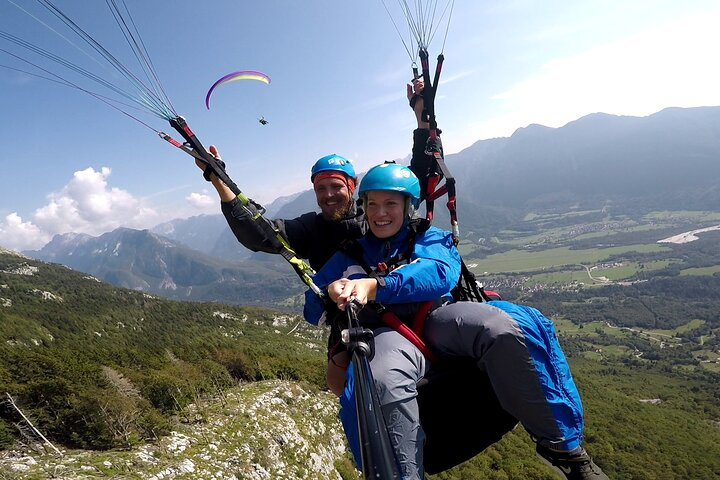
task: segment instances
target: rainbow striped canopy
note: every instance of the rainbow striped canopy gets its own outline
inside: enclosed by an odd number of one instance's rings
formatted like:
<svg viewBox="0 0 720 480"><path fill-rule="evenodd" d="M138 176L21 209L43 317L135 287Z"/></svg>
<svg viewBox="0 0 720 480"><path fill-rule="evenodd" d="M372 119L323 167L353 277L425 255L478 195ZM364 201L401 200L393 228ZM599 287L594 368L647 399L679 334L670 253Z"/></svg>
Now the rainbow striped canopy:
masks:
<svg viewBox="0 0 720 480"><path fill-rule="evenodd" d="M215 89L221 85L238 80L254 80L262 82L266 84L270 84L271 80L267 75L258 71L246 70L229 73L220 78L211 86L206 95L205 102L207 109L209 109L209 103L211 95Z"/></svg>

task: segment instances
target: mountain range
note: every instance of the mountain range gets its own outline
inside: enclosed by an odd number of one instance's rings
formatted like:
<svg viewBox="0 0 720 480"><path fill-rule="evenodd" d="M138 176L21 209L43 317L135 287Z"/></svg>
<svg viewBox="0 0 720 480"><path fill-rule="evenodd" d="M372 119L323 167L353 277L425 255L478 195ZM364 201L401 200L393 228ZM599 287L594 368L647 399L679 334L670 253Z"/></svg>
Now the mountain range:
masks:
<svg viewBox="0 0 720 480"><path fill-rule="evenodd" d="M289 298L300 294L303 290L300 282L288 273L287 267L274 259L237 261L221 260L149 231L120 228L97 237L81 234L56 235L42 250L26 252L29 256L48 262L59 263L89 274L117 286L161 295L168 298L190 300L223 301L239 304L262 305L270 299ZM203 222L208 219L196 219Z"/></svg>
<svg viewBox="0 0 720 480"><path fill-rule="evenodd" d="M529 212L564 211L570 208L611 208L616 211L661 210L720 210L720 107L668 108L647 117L618 116L599 113L588 115L559 128L532 125L517 130L511 137L481 140L458 153L447 155L445 161L457 182L458 214L463 231L481 232L486 237L519 221ZM270 218L291 218L318 208L311 189L269 205L268 211ZM203 228L202 220L197 218L174 221L176 234L173 239L192 246L192 232ZM237 250L237 243L219 218L221 234L213 234L213 248L203 252L212 254ZM448 219L443 197L436 202L435 212L438 226L448 225Z"/></svg>
<svg viewBox="0 0 720 480"><path fill-rule="evenodd" d="M184 219L178 219L160 224L152 228L152 232L181 243L195 250L226 260L241 260L251 257L251 252L239 244L227 226L225 219L220 213L215 215L202 215ZM266 206L265 215L269 218L275 218L278 211L287 205L291 205L291 211L298 213L280 215L281 218L291 218L311 210L315 207L314 200L311 190L277 198Z"/></svg>
<svg viewBox="0 0 720 480"><path fill-rule="evenodd" d="M491 199L487 203L525 208L529 205L544 205L554 209L565 196L566 203L622 201L629 198L642 199L656 207L668 207L692 209L712 209L720 207L720 191L716 183L720 170L720 107L704 107L687 109L669 108L647 117L622 117L603 114L589 115L557 129L534 125L516 131L510 138L478 142L455 157L449 156L448 163L458 165L456 175L468 185L473 185L475 194L482 192Z"/></svg>
<svg viewBox="0 0 720 480"><path fill-rule="evenodd" d="M564 212L574 208L610 211L616 215L662 210L720 210L720 107L669 108L647 117L624 117L598 113L583 117L560 128L532 125L517 130L511 137L481 140L457 154L447 155L446 162L457 181L458 209L462 235L465 239L495 236L500 230L518 227L529 213ZM143 231L122 228L97 237L80 234L60 234L40 250L24 253L41 260L65 264L119 286L146 291L172 298L198 300L217 300L235 303L262 304L271 299L275 307L299 308L298 294L304 289L280 258L265 254L253 254L239 244L227 226L221 214L174 220ZM268 218L291 218L317 208L312 189L278 199L267 207ZM442 227L449 224L443 198L437 200L435 224Z"/></svg>

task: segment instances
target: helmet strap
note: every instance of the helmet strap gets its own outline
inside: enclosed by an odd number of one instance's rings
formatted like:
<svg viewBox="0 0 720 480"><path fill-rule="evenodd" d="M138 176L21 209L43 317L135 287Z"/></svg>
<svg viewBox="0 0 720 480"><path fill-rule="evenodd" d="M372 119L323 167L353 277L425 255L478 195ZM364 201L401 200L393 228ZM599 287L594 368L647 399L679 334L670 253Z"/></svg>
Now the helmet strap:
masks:
<svg viewBox="0 0 720 480"><path fill-rule="evenodd" d="M411 197L407 196L405 198L405 203L404 212L406 217L410 219L412 219L415 213L415 208L413 204L412 205L412 201Z"/></svg>

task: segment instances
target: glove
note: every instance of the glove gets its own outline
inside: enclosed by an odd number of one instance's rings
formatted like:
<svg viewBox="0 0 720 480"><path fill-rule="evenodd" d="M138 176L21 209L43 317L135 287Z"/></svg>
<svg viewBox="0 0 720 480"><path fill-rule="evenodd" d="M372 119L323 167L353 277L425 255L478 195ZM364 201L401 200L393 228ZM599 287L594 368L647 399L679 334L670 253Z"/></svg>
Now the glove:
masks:
<svg viewBox="0 0 720 480"><path fill-rule="evenodd" d="M211 180L211 176L214 172L213 168L210 167L210 165L206 165L206 167L203 173L203 176L206 181L210 182ZM220 167L223 172L225 172L225 167L226 167L225 163L221 160L217 159L217 163Z"/></svg>
<svg viewBox="0 0 720 480"><path fill-rule="evenodd" d="M220 155L217 149L214 145L210 145L208 151L215 159L218 165L224 174L225 172L226 165L221 159ZM208 163L203 170L203 176L206 181L211 182L211 176L214 172L214 168L210 168Z"/></svg>

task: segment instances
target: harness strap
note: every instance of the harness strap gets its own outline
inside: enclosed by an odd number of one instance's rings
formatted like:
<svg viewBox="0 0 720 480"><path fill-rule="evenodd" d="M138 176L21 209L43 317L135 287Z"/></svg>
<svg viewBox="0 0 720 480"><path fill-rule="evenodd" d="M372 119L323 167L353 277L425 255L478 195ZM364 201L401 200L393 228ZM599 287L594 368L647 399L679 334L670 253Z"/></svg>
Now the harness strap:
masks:
<svg viewBox="0 0 720 480"><path fill-rule="evenodd" d="M435 173L428 178L427 186L427 190L426 194L427 196L425 200L426 204L426 219L431 222L433 220L434 206L434 200L445 192L435 194L437 185L441 179L439 174Z"/></svg>
<svg viewBox="0 0 720 480"><path fill-rule="evenodd" d="M391 328L399 333L419 349L428 360L437 362L437 358L427 346L423 339L425 320L435 302L431 301L421 302L413 320L413 329L403 323L397 315L385 308L382 304L374 302L371 303L382 321ZM415 241L417 234L426 231L430 226L430 222L425 219L412 219L411 224L411 233L408 239L408 250L397 255L380 266L380 272L375 268L370 267L364 258L362 245L354 239L343 241L339 249L358 263L366 272L370 278L374 278L382 285L384 273L402 261L409 261L414 250Z"/></svg>
<svg viewBox="0 0 720 480"><path fill-rule="evenodd" d="M422 303L416 313L415 318L413 322L413 330L420 339L424 339L424 333L425 321L431 310L435 302L433 301L427 301Z"/></svg>
<svg viewBox="0 0 720 480"><path fill-rule="evenodd" d="M392 312L384 310L380 316L383 322L399 333L419 349L428 360L432 362L437 362L437 358L425 343L423 339L418 334L405 324ZM422 318L423 327L424 325L425 314Z"/></svg>
<svg viewBox="0 0 720 480"><path fill-rule="evenodd" d="M455 179L449 170L441 153L437 148L433 147L425 154L432 155L435 163L434 168L434 172L428 180L426 198L426 218L432 222L434 200L447 193L448 197L447 206L450 215L451 227L455 244L459 244L459 231L457 215ZM438 183L444 176L445 184L438 188Z"/></svg>

